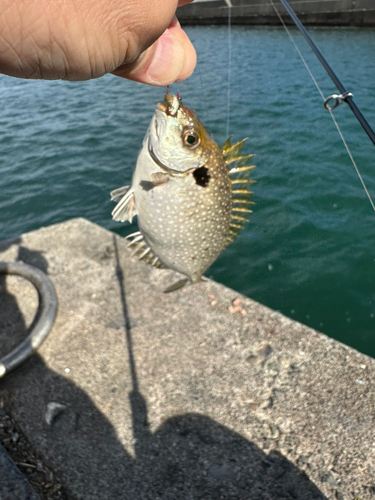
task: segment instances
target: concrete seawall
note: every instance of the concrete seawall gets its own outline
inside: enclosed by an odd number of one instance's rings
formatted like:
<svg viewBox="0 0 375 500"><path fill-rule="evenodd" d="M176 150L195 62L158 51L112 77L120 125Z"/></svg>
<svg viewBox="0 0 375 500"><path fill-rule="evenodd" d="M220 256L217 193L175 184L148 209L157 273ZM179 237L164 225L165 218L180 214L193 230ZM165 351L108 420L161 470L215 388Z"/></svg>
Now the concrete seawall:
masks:
<svg viewBox="0 0 375 500"><path fill-rule="evenodd" d="M375 2L371 0L289 0L290 5L304 24L317 25L362 26L375 26ZM280 25L280 21L275 12L269 0L232 0L231 17L232 24L273 25ZM225 0L204 0L187 5L178 9L178 17L182 24L228 24L228 6ZM294 24L282 5L278 0L274 0L275 5L287 24Z"/></svg>
<svg viewBox="0 0 375 500"><path fill-rule="evenodd" d="M83 219L76 219L30 233L0 244L0 261L22 260L47 272L55 286L59 300L59 312L53 329L37 355L0 382L0 398L34 448L64 486L70 499L172 500L225 499L372 500L375 496L375 360L370 358L211 280L167 295L162 291L178 278L174 272L155 269L131 258L124 239ZM4 354L25 336L37 309L38 297L31 285L11 276L2 287L0 299L7 306L1 310L1 323L7 327L1 332L0 355ZM50 403L60 404L59 414L47 424L46 413Z"/></svg>

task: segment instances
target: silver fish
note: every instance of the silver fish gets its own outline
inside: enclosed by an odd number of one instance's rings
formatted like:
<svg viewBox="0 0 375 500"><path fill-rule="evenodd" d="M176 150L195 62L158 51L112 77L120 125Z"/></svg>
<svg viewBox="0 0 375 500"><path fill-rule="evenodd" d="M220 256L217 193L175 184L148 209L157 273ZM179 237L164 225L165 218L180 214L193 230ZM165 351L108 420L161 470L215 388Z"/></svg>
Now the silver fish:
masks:
<svg viewBox="0 0 375 500"><path fill-rule="evenodd" d="M183 105L180 98L167 93L163 102L157 105L138 157L131 185L111 191L112 200L119 201L112 213L114 221L131 221L137 214L139 231L130 235L131 240L129 247L134 247L134 253L151 265L172 269L188 277L166 291L177 289L189 282L194 283L201 281L202 275L229 243L233 241L251 213L248 185L255 182L248 177L254 165L246 165L252 155L240 156L245 139L231 146L229 137L221 149L210 136L193 111ZM234 164L234 168L228 169L228 164Z"/></svg>

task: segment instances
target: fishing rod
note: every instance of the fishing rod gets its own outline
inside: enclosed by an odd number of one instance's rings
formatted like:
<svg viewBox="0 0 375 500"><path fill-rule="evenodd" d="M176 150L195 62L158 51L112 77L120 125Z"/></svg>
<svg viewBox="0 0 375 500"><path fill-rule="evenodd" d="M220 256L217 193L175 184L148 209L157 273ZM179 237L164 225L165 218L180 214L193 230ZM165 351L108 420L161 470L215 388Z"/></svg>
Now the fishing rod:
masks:
<svg viewBox="0 0 375 500"><path fill-rule="evenodd" d="M280 0L286 10L304 37L311 48L341 94L339 95L334 94L325 99L324 104L325 109L331 111L343 102L346 102L374 145L375 145L375 134L371 127L353 100L353 94L347 91L346 90L318 48L289 4L287 0ZM332 100L336 101L334 105L330 107L329 102Z"/></svg>

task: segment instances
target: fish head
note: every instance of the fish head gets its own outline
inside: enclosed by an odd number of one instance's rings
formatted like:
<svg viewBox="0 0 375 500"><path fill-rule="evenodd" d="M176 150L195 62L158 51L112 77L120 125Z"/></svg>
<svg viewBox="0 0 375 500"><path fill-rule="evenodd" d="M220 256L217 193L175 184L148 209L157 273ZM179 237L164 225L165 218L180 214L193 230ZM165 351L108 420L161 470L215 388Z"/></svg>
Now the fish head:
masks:
<svg viewBox="0 0 375 500"><path fill-rule="evenodd" d="M184 106L181 100L177 95L166 94L164 101L158 104L149 129L148 140L148 145L150 154L155 163L164 171L171 173L171 171L182 174L196 169L202 166L208 161L210 152L214 144L216 144L206 131L204 127L196 116L195 112Z"/></svg>

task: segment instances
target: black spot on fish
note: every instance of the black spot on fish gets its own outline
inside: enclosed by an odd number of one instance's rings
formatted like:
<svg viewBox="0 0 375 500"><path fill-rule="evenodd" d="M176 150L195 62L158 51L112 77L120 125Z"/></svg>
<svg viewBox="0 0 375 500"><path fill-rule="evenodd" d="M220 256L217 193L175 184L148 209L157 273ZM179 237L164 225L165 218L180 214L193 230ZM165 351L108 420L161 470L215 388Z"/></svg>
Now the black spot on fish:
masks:
<svg viewBox="0 0 375 500"><path fill-rule="evenodd" d="M211 177L209 173L207 168L203 166L194 170L193 175L196 181L197 185L204 187L208 185L210 177Z"/></svg>
<svg viewBox="0 0 375 500"><path fill-rule="evenodd" d="M140 186L141 186L143 190L148 191L152 190L155 186L153 182L144 180L140 182Z"/></svg>

